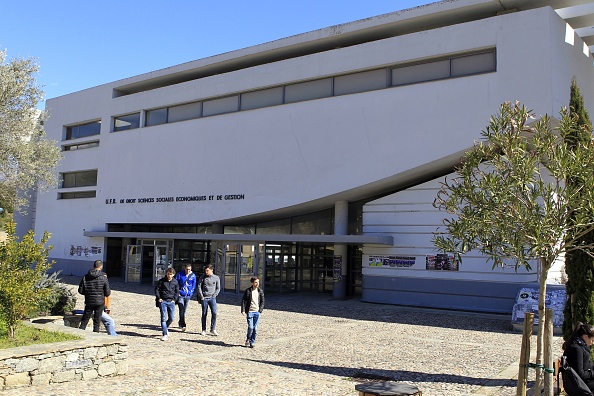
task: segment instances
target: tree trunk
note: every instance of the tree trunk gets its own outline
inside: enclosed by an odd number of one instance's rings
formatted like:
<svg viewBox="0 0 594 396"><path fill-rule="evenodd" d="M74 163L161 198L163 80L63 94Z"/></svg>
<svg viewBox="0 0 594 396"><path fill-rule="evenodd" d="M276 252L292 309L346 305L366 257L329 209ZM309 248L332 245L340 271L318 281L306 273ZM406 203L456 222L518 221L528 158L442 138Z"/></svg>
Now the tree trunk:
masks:
<svg viewBox="0 0 594 396"><path fill-rule="evenodd" d="M545 368L550 370L543 370L544 382L544 391L543 396L554 396L553 377L553 372L549 371L553 369L553 353L552 349L553 329L553 323L554 313L553 309L547 308L545 311L545 317L544 322L545 322L544 345L544 364Z"/></svg>
<svg viewBox="0 0 594 396"><path fill-rule="evenodd" d="M540 287L539 291L538 312L537 350L536 353L536 365L537 365L535 382L534 393L535 395L539 395L542 388L543 379L542 375L543 371L538 368L543 366L543 351L544 339L545 317L546 283L548 271L553 260L548 260L545 258L540 258L540 267L539 281Z"/></svg>

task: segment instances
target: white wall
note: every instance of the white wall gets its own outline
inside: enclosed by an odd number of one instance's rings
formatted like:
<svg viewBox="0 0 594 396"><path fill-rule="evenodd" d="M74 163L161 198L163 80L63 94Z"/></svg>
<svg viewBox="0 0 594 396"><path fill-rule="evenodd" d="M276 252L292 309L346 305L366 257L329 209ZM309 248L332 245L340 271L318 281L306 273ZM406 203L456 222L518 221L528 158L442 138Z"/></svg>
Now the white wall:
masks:
<svg viewBox="0 0 594 396"><path fill-rule="evenodd" d="M367 203L363 209L363 230L365 234L380 234L394 236L394 246L389 247L366 245L363 249L363 276L391 276L434 279L452 279L482 281L487 279L493 282L537 282L537 262L532 263L532 270L529 271L522 267L517 271L512 263L504 268L498 267L492 270L492 262L488 262L479 252L473 252L463 255L458 271L426 270L426 256L439 254L432 242L433 234L439 229L444 230L442 219L452 217L432 206L443 179L443 177ZM369 256L384 256L415 257L415 264L410 268L377 266L369 266ZM451 180L455 174L451 174L446 177Z"/></svg>

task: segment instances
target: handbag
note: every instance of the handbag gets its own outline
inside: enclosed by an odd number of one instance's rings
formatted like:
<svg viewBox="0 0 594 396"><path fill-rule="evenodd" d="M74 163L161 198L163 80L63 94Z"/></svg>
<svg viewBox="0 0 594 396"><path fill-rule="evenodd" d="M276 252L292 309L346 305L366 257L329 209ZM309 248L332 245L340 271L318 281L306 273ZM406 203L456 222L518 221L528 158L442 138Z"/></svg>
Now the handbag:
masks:
<svg viewBox="0 0 594 396"><path fill-rule="evenodd" d="M564 390L568 396L594 396L590 390L586 384L573 368L567 363L566 356L561 356L561 365L559 371L562 377Z"/></svg>
<svg viewBox="0 0 594 396"><path fill-rule="evenodd" d="M155 305L157 308L161 308L160 307L159 297L155 297Z"/></svg>

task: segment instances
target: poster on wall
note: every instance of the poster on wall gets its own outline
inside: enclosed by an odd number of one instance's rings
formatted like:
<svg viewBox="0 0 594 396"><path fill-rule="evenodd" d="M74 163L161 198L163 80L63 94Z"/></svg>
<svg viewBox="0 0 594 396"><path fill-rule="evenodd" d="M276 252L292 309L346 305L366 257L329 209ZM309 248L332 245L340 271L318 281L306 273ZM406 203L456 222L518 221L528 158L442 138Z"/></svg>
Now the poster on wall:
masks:
<svg viewBox="0 0 594 396"><path fill-rule="evenodd" d="M340 255L335 255L334 257L333 272L333 277L334 281L340 281L342 278L342 256Z"/></svg>
<svg viewBox="0 0 594 396"><path fill-rule="evenodd" d="M435 255L426 255L426 270L449 271L459 271L459 267L458 262L454 260L454 256L452 256L445 254L439 254Z"/></svg>
<svg viewBox="0 0 594 396"><path fill-rule="evenodd" d="M381 267L404 268L408 268L414 266L416 262L416 257L412 256L369 256L368 263L369 267Z"/></svg>

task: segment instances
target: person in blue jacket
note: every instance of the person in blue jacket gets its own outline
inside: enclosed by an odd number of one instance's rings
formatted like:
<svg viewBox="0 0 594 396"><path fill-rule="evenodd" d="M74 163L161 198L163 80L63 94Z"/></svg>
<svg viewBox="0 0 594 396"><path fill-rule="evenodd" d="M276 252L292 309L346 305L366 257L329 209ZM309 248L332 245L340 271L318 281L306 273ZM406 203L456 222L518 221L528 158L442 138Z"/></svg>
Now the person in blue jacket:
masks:
<svg viewBox="0 0 594 396"><path fill-rule="evenodd" d="M179 285L179 292L180 296L178 299L177 304L179 308L179 319L178 324L182 331L186 331L186 322L185 318L187 309L190 301L196 289L196 277L192 270L192 263L185 264L185 271L181 273L181 271L176 274L176 279Z"/></svg>

